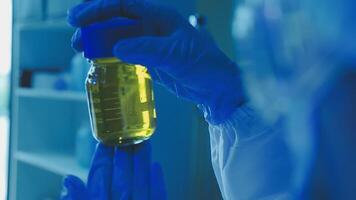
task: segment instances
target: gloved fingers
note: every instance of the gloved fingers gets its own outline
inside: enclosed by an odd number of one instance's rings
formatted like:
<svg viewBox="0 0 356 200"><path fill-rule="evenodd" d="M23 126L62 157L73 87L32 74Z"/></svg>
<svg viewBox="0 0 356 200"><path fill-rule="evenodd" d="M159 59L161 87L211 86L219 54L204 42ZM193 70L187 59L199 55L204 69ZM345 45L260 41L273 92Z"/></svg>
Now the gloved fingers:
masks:
<svg viewBox="0 0 356 200"><path fill-rule="evenodd" d="M72 48L79 52L82 52L83 50L83 46L81 38L81 31L78 27L73 35L71 41Z"/></svg>
<svg viewBox="0 0 356 200"><path fill-rule="evenodd" d="M154 163L151 167L151 174L150 193L150 199L153 200L166 200L167 198L166 188L165 186L164 175L161 167L158 163Z"/></svg>
<svg viewBox="0 0 356 200"><path fill-rule="evenodd" d="M173 85L175 81L171 76L164 72L154 67L152 67L146 66L150 75L151 75L152 80L162 85L167 87L167 85Z"/></svg>
<svg viewBox="0 0 356 200"><path fill-rule="evenodd" d="M140 64L145 66L149 66L152 68L156 68L161 70L168 74L175 73L179 70L179 64L184 57L177 57L176 51L180 49L178 46L179 42L176 38L170 37L165 37L143 36L145 37L130 38L121 40L114 45L113 54L120 59L126 62L131 63ZM172 70L168 71L167 68L173 65L178 65Z"/></svg>
<svg viewBox="0 0 356 200"><path fill-rule="evenodd" d="M149 200L150 196L150 183L151 169L150 171L151 163L151 149L150 142L146 141L142 143L134 146L133 158L134 164L133 190L133 200Z"/></svg>
<svg viewBox="0 0 356 200"><path fill-rule="evenodd" d="M179 30L168 36L163 36L159 37L155 36L145 36L120 40L116 44L113 50L113 54L120 59L126 62L139 64L160 70L168 74L176 80L183 80L188 78L191 81L196 81L190 77L202 73L201 69L197 63L201 63L202 56L205 56L207 50L205 42L197 39L198 35L191 35L188 30ZM194 34L194 29L192 28ZM204 61L208 63L208 61Z"/></svg>
<svg viewBox="0 0 356 200"><path fill-rule="evenodd" d="M87 188L90 193L89 195L94 199L109 199L110 195L111 188L112 174L112 168L114 151L114 147L107 147L100 143L97 146L96 150L89 173L88 178Z"/></svg>
<svg viewBox="0 0 356 200"><path fill-rule="evenodd" d="M153 80L163 86L167 88L170 92L174 94L178 97L182 97L189 100L193 100L191 91L189 88L185 87L176 80L166 73L161 70L158 69L153 67L148 67L148 70Z"/></svg>
<svg viewBox="0 0 356 200"><path fill-rule="evenodd" d="M79 13L83 11L81 10L87 9L88 6L92 4L92 2L83 2L85 3L81 3L75 6L68 10L67 11L67 23L74 27L80 27L77 25L77 21L76 17L77 13Z"/></svg>
<svg viewBox="0 0 356 200"><path fill-rule="evenodd" d="M149 73L153 81L157 82L155 83L163 84L162 79L160 74L161 72L157 69L156 69L153 67L146 66Z"/></svg>
<svg viewBox="0 0 356 200"><path fill-rule="evenodd" d="M115 150L112 179L111 192L112 198L110 199L114 199L127 200L132 199L133 188L133 154L134 148L133 146L130 146L126 147L116 147Z"/></svg>
<svg viewBox="0 0 356 200"><path fill-rule="evenodd" d="M77 177L72 175L68 175L64 180L63 185L64 186L63 190L61 194L61 200L81 200L88 199L88 197L85 185L82 180Z"/></svg>
<svg viewBox="0 0 356 200"><path fill-rule="evenodd" d="M139 19L145 21L144 26L145 24L144 32L150 35L154 33L154 35L168 35L181 25L185 26L190 25L176 10L169 7L155 4L155 3L144 0L100 0L98 1L94 1L87 3L80 4L69 10L67 19L68 23L75 27L82 27L93 23L107 20L116 17L124 17L134 19Z"/></svg>
<svg viewBox="0 0 356 200"><path fill-rule="evenodd" d="M82 27L99 21L103 21L115 17L124 17L137 19L142 17L145 13L147 2L144 0L97 0L99 1L94 1L80 4L74 7L68 11L68 23L75 27Z"/></svg>
<svg viewBox="0 0 356 200"><path fill-rule="evenodd" d="M196 87L202 91L212 85L214 75L219 72L218 68L213 64L208 61L203 61L206 65L201 64L203 58L208 50L205 46L203 41L195 40L195 36L186 35L183 31L176 31L172 36L160 37L148 36L125 39L117 42L112 53L120 59L126 62L140 64L148 67L153 76L153 80L158 79L160 83L167 87L170 91L178 96L195 102L199 102L198 95L203 96L195 91ZM204 80L210 76L212 80ZM208 77L203 74L209 72Z"/></svg>

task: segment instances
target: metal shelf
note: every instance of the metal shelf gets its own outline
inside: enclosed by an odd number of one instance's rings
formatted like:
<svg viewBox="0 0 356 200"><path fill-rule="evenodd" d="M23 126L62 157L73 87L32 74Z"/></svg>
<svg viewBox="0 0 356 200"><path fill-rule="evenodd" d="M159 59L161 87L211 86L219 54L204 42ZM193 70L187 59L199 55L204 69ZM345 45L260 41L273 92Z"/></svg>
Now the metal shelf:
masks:
<svg viewBox="0 0 356 200"><path fill-rule="evenodd" d="M54 152L29 152L19 151L14 154L14 158L20 161L31 165L48 171L61 176L65 176L69 174L72 174L79 177L84 181L86 181L88 169L80 166L73 155L65 154L61 154Z"/></svg>
<svg viewBox="0 0 356 200"><path fill-rule="evenodd" d="M21 98L33 98L44 99L62 101L71 101L86 102L86 96L84 92L66 91L44 90L46 89L26 89L20 88L16 90L15 95Z"/></svg>
<svg viewBox="0 0 356 200"><path fill-rule="evenodd" d="M64 20L48 20L50 21L46 21L28 22L19 22L13 25L16 30L42 30L46 29L61 30L71 30L69 31L75 30Z"/></svg>

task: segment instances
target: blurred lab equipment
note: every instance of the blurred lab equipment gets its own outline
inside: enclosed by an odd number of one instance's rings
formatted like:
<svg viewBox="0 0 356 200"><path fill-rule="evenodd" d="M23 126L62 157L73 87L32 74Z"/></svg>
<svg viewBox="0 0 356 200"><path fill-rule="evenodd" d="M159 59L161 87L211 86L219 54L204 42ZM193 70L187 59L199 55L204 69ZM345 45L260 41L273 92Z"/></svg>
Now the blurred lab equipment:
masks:
<svg viewBox="0 0 356 200"><path fill-rule="evenodd" d="M38 71L32 73L31 87L38 89L55 90L59 90L57 91L64 90L68 90L69 88L70 80L71 78L69 73L47 72L42 72Z"/></svg>
<svg viewBox="0 0 356 200"><path fill-rule="evenodd" d="M206 17L200 14L192 14L194 15L190 15L188 19L190 24L197 29L199 29L204 28L207 22L207 21Z"/></svg>
<svg viewBox="0 0 356 200"><path fill-rule="evenodd" d="M139 143L150 138L156 127L156 113L152 88L151 77L144 66L126 63L113 55L112 50L116 42L133 34L138 34L141 27L138 23L132 20L121 18L115 18L108 21L94 24L81 28L84 51L84 56L91 60L91 67L86 82L87 94L93 132L97 140L107 145L119 145L121 146Z"/></svg>
<svg viewBox="0 0 356 200"><path fill-rule="evenodd" d="M23 71L22 80L22 87L30 87L38 89L55 90L67 90L79 92L85 92L85 82L89 68L90 66L85 58L81 54L77 53L71 59L69 67L66 66L62 68L57 67L53 69L53 67L35 67L27 68Z"/></svg>

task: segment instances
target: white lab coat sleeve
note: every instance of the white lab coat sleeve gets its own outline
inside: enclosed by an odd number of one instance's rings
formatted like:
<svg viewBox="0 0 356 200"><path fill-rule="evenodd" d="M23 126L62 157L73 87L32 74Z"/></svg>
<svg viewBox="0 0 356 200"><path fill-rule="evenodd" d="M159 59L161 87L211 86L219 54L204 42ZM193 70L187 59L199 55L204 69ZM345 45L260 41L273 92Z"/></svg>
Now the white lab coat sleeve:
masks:
<svg viewBox="0 0 356 200"><path fill-rule="evenodd" d="M211 156L213 167L222 195L224 199L242 200L249 199L292 199L291 193L292 176L293 168L292 157L285 141L283 123L281 120L273 125L267 125L250 106L244 105L236 110L232 117L224 123L217 125L209 125L210 138L211 142Z"/></svg>

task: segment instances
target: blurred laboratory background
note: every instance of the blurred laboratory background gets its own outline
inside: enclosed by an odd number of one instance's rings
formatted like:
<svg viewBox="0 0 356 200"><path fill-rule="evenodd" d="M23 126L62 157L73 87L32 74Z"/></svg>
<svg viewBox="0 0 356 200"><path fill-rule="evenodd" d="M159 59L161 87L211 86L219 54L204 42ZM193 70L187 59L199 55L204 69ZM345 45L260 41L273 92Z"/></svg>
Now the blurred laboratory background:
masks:
<svg viewBox="0 0 356 200"><path fill-rule="evenodd" d="M63 177L71 173L85 180L88 170L95 143L91 135L87 105L84 87L84 82L88 69L87 61L73 51L70 45L71 36L74 31L66 22L66 14L68 9L82 0L0 0L1 29L0 90L0 195L0 199L23 200L43 200L58 199L61 193ZM169 199L222 199L213 172L210 160L209 137L206 123L194 105L177 98L158 85L154 87L158 120L158 126L152 141L153 160L161 163L165 177ZM218 1L214 0L160 0L175 7L188 19L190 15L199 13L207 19L206 26L226 54L233 56L233 45L230 28L233 10L233 0ZM11 125L8 131L9 120Z"/></svg>
<svg viewBox="0 0 356 200"><path fill-rule="evenodd" d="M208 31L225 54L237 62L243 73L244 85L250 102L267 122L282 122L281 132L286 131L281 138L283 149L260 140L263 145L271 148L276 155L288 157L289 162L272 156L258 145L248 146L259 149L252 157L248 147L244 153L248 159L244 164L258 166L251 184L249 184L250 174L242 172L244 179L234 178L249 190L255 186L260 188L259 180L266 181L273 188L274 184L291 187L278 179L278 172L293 177L293 184L307 189L304 193L312 199L354 199L356 174L355 140L356 86L354 20L356 4L349 0L341 1L275 0L150 0L174 6L188 21ZM92 136L84 84L89 67L86 59L71 48L71 37L75 30L66 23L67 9L86 0L0 0L0 134L0 199L17 200L46 200L59 199L62 190L63 178L70 173L86 181L96 142ZM157 129L151 140L152 160L162 165L168 196L170 200L222 199L212 167L208 127L201 113L195 105L174 96L161 86L155 84L154 89L157 117ZM275 169L272 164L287 164L295 174ZM238 174L234 168L223 165L230 173L225 176ZM271 173L273 178L263 178L264 172ZM248 134L252 142L260 139ZM225 159L232 164L237 160ZM298 188L290 187L297 192Z"/></svg>

